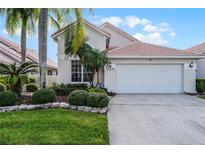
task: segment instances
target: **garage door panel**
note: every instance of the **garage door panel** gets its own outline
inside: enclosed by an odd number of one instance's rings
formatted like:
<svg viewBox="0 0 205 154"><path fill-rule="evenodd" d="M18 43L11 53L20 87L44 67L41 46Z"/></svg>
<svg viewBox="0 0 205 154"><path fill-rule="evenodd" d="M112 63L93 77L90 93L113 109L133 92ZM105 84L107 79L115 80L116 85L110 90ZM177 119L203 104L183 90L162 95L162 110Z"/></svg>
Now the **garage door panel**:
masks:
<svg viewBox="0 0 205 154"><path fill-rule="evenodd" d="M118 65L117 68L117 89L118 93L181 93L182 91L182 65Z"/></svg>

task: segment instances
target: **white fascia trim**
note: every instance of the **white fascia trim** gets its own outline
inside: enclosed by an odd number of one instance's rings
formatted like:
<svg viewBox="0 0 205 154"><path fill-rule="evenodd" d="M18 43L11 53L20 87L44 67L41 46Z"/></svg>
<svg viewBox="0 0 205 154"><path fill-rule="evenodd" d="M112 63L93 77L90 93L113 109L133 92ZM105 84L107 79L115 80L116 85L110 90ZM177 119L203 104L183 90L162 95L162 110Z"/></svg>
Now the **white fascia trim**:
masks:
<svg viewBox="0 0 205 154"><path fill-rule="evenodd" d="M133 41L140 41L138 40L126 32L125 32L119 28L117 27L116 27L110 23L106 24L108 23L105 23L101 25L100 24L99 28L104 28L102 27L108 26L112 28L125 37L127 37Z"/></svg>
<svg viewBox="0 0 205 154"><path fill-rule="evenodd" d="M108 55L108 58L113 58L113 59L117 58L122 59L136 59L134 58L139 59L149 59L149 58L153 59L151 58L155 59L159 58L160 59L164 59L168 58L173 59L171 58L176 59L182 58L189 59L198 59L205 58L205 56L112 56Z"/></svg>
<svg viewBox="0 0 205 154"><path fill-rule="evenodd" d="M85 21L84 20L85 24L86 24L97 31L101 34L102 34L110 38L110 36L102 31L98 29L87 22ZM65 29L60 32L54 35L52 35L52 39L53 37L54 39L60 35L65 32ZM76 23L75 22L75 24L76 24ZM65 28L65 27L64 26L64 28Z"/></svg>

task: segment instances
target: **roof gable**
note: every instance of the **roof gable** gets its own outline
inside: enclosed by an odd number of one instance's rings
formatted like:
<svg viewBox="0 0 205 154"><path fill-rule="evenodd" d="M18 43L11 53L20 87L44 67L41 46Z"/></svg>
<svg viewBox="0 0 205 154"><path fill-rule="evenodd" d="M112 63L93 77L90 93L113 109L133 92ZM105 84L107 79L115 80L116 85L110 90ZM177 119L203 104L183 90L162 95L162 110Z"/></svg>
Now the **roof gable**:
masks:
<svg viewBox="0 0 205 154"><path fill-rule="evenodd" d="M110 34L106 32L105 31L100 29L96 26L90 22L84 19L84 23L88 26L90 27L99 33L109 38L110 36ZM62 28L53 34L51 36L55 39L60 35L65 32L65 29L71 24L68 25L63 28ZM72 24L76 24L76 22L72 22L74 23L70 23Z"/></svg>
<svg viewBox="0 0 205 154"><path fill-rule="evenodd" d="M106 26L110 28L118 33L122 36L132 41L140 41L134 37L123 31L117 27L108 22L106 22L99 26L100 29L103 29L103 27L107 27Z"/></svg>

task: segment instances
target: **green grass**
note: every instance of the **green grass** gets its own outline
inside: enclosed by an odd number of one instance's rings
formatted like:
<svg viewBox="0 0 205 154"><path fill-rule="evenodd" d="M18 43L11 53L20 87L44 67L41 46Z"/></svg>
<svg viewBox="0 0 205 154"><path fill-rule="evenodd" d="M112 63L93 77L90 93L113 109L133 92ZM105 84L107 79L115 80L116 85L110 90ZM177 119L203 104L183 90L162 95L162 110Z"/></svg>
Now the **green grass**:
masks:
<svg viewBox="0 0 205 154"><path fill-rule="evenodd" d="M205 99L205 95L199 95L198 98Z"/></svg>
<svg viewBox="0 0 205 154"><path fill-rule="evenodd" d="M61 144L109 144L108 133L107 120L107 116L93 113L89 113L81 112L65 109L48 109L46 110L22 111L16 112L0 113L0 144Z"/></svg>

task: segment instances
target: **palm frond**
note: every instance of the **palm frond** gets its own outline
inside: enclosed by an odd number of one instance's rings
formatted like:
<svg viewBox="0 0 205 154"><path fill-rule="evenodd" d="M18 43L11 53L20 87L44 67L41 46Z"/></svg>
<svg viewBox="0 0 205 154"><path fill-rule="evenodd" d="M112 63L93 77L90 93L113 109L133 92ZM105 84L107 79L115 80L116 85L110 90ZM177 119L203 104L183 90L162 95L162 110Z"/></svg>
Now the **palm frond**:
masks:
<svg viewBox="0 0 205 154"><path fill-rule="evenodd" d="M25 70L26 71L31 68L37 68L38 67L37 63L31 61L27 61L29 62L26 62L21 65L20 66L16 72L18 73L16 74L25 74ZM36 72L36 71L35 70L35 72Z"/></svg>
<svg viewBox="0 0 205 154"><path fill-rule="evenodd" d="M75 35L72 42L72 50L73 54L76 54L78 50L82 44L85 38L84 23L84 21L82 15L82 10L80 8L76 8L75 10L76 20L76 30Z"/></svg>
<svg viewBox="0 0 205 154"><path fill-rule="evenodd" d="M2 63L0 63L0 74L7 75L12 73L12 71L10 67L10 65Z"/></svg>
<svg viewBox="0 0 205 154"><path fill-rule="evenodd" d="M49 19L51 26L55 29L59 30L61 27L60 22L57 21L53 16L49 15Z"/></svg>
<svg viewBox="0 0 205 154"><path fill-rule="evenodd" d="M19 9L7 9L6 14L6 30L9 34L13 36L14 35L17 33L17 30L20 24L20 14L18 10Z"/></svg>

